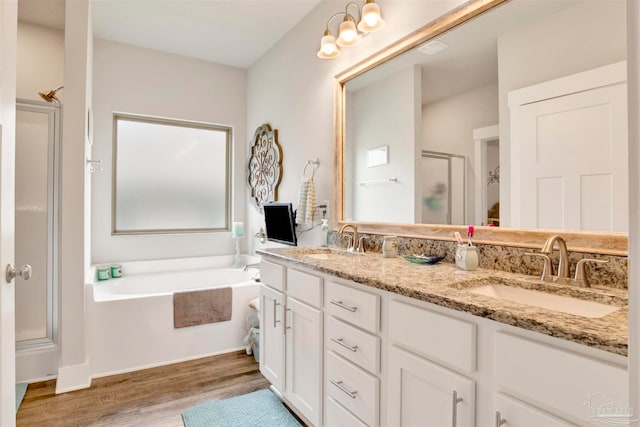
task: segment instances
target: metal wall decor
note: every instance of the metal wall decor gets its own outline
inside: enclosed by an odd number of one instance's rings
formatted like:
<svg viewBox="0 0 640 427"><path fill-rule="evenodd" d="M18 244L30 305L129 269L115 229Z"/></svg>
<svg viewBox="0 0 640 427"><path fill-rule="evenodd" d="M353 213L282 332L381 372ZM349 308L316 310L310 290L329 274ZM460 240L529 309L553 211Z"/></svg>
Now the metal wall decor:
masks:
<svg viewBox="0 0 640 427"><path fill-rule="evenodd" d="M277 201L278 197L278 187L281 181L282 175L282 150L277 140L277 129L272 130L270 124L263 124L257 128L253 138L253 144L251 148L248 164L248 184L251 189L251 200L261 212L262 204L269 201Z"/></svg>

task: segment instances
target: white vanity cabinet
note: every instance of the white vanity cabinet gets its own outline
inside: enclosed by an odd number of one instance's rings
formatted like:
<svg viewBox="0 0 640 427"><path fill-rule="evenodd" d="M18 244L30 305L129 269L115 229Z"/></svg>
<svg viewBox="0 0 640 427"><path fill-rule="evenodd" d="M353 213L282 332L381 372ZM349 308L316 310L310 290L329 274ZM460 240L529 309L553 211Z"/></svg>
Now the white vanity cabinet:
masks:
<svg viewBox="0 0 640 427"><path fill-rule="evenodd" d="M337 424L376 426L380 425L380 347L381 343L380 332L381 314L380 309L381 295L363 290L360 285L352 286L336 281L328 280L326 286L326 322L327 326L326 343L326 383L327 426L331 426L328 420L336 420Z"/></svg>
<svg viewBox="0 0 640 427"><path fill-rule="evenodd" d="M598 425L629 419L628 384L625 357L594 348L350 281L285 263L280 264L262 261L265 266L261 291L261 372L282 394L285 400L311 425L332 427L349 426L440 426L555 427Z"/></svg>
<svg viewBox="0 0 640 427"><path fill-rule="evenodd" d="M387 387L388 404L387 425L402 426L430 425L437 426L473 426L475 421L475 381L453 370L471 374L476 368L476 327L474 323L464 321L392 299L389 303L389 339Z"/></svg>
<svg viewBox="0 0 640 427"><path fill-rule="evenodd" d="M321 277L266 261L262 261L260 294L261 306L260 370L279 392L294 410L313 426L320 426L322 421L323 325L322 303L323 281Z"/></svg>

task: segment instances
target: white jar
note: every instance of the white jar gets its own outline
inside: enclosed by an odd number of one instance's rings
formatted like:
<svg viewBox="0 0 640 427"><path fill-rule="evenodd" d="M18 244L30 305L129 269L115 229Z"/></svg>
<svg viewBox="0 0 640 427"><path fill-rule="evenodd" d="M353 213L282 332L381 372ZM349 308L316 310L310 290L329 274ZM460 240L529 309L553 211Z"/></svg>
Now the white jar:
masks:
<svg viewBox="0 0 640 427"><path fill-rule="evenodd" d="M383 257L388 258L396 257L398 254L398 240L396 236L384 236L383 239L382 249Z"/></svg>
<svg viewBox="0 0 640 427"><path fill-rule="evenodd" d="M478 266L479 261L478 260L477 248L475 246L463 245L458 245L457 248L455 258L456 266L461 269L466 271L475 270Z"/></svg>

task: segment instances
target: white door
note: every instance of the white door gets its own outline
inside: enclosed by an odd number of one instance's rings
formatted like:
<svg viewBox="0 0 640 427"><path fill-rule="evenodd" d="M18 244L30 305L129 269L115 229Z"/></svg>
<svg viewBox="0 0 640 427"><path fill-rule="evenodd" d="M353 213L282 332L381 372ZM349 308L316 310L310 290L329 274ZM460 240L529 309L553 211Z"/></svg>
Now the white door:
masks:
<svg viewBox="0 0 640 427"><path fill-rule="evenodd" d="M447 427L474 426L475 412L475 382L415 355L391 345L389 350L388 373L388 416L387 425L408 427L421 426Z"/></svg>
<svg viewBox="0 0 640 427"><path fill-rule="evenodd" d="M322 312L318 310L291 298L287 298L286 349L286 398L314 425L319 426L322 403L322 341L323 337L322 326Z"/></svg>
<svg viewBox="0 0 640 427"><path fill-rule="evenodd" d="M280 292L274 290L264 285L260 285L260 305L261 309L260 330L260 371L281 393L284 392L285 364L284 306L284 295Z"/></svg>
<svg viewBox="0 0 640 427"><path fill-rule="evenodd" d="M0 269L2 278L0 280L0 426L15 426L15 358L14 283L6 281L5 270L7 265L14 262L14 220L15 122L16 77L17 17L17 1L2 0L0 4L0 168Z"/></svg>
<svg viewBox="0 0 640 427"><path fill-rule="evenodd" d="M511 105L511 139L512 153L517 153L512 169L512 211L511 226L531 228L588 230L625 232L628 226L628 182L627 159L628 148L626 82L617 75L618 64L609 66L512 92L508 95L534 91L538 99L527 99L523 105ZM558 92L555 86L559 83L567 92ZM594 74L600 77L590 79Z"/></svg>

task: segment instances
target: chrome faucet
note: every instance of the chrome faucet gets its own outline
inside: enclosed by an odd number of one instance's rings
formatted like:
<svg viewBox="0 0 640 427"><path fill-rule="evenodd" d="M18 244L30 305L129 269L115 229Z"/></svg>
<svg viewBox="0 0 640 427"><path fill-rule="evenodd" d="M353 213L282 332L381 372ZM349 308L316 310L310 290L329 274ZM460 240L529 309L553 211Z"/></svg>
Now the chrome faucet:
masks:
<svg viewBox="0 0 640 427"><path fill-rule="evenodd" d="M349 238L349 243L347 247L347 252L361 251L360 247L362 242L358 239L358 230L356 225L349 223L345 223L338 229L338 234L343 234L347 228L350 228L353 234L348 236Z"/></svg>

